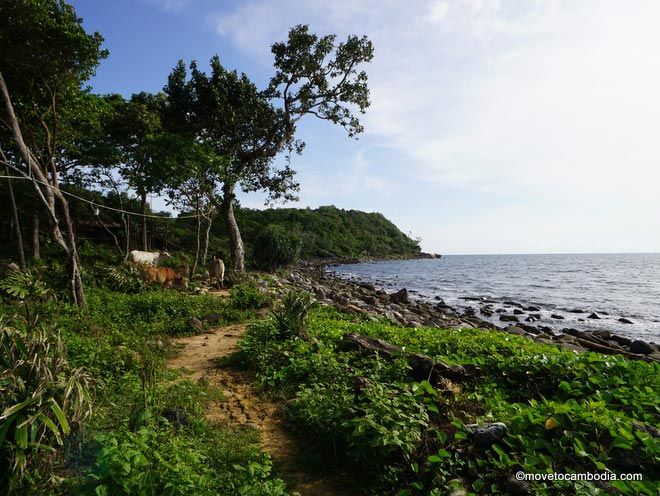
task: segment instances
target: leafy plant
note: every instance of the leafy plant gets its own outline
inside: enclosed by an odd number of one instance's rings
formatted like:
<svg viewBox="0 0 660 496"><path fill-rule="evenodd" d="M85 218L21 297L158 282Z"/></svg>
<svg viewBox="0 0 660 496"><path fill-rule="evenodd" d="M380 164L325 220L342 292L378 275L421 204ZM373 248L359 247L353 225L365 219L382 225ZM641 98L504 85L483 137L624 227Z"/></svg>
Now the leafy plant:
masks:
<svg viewBox="0 0 660 496"><path fill-rule="evenodd" d="M19 305L23 307L25 314L25 321L28 328L32 327L37 324L38 316L35 307L44 301L52 293L43 281L33 271L11 271L0 283L0 290L7 294L11 298L18 300Z"/></svg>
<svg viewBox="0 0 660 496"><path fill-rule="evenodd" d="M265 307L271 303L270 298L259 290L256 285L245 283L231 289L229 301L231 306L238 309L243 310L257 309Z"/></svg>
<svg viewBox="0 0 660 496"><path fill-rule="evenodd" d="M266 225L259 233L255 239L252 252L255 266L260 269L267 270L273 272L278 268L287 266L295 262L299 256L302 242L299 235L287 229L280 225Z"/></svg>
<svg viewBox="0 0 660 496"><path fill-rule="evenodd" d="M22 477L30 464L38 464L41 451L54 451L55 446L63 444L64 437L76 426L91 416L92 410L91 392L95 382L84 370L73 368L68 363L62 341L57 334L48 334L43 328L27 333L3 325L0 329L0 391L1 395L0 434L0 456L3 460L1 478L11 480L12 485L20 484Z"/></svg>
<svg viewBox="0 0 660 496"><path fill-rule="evenodd" d="M294 337L307 338L307 320L308 314L315 302L311 294L304 291L290 290L284 297L280 306L273 311L273 321L281 339L288 339Z"/></svg>

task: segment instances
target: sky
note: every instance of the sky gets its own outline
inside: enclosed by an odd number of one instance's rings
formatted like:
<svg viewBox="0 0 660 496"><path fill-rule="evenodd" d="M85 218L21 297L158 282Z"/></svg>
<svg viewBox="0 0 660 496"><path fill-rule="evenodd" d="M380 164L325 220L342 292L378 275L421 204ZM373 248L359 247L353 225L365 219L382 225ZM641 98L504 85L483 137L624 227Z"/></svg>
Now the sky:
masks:
<svg viewBox="0 0 660 496"><path fill-rule="evenodd" d="M660 96L660 3L656 0L528 0L103 0L74 0L73 4L88 31L100 31L110 52L91 84L98 93L160 91L177 60L206 62L217 53L225 66L245 73L263 89L273 72L270 45L285 39L290 26L307 23L316 34L367 35L375 45L375 60L367 67L372 105L362 119L366 131L355 141L339 127L310 117L301 123L298 136L308 144L302 156L292 159L301 185L300 201L286 206L314 207L333 204L341 208L381 212L403 231L421 239L423 250L446 254L495 253L660 252ZM241 205L262 208L263 195L240 195Z"/></svg>

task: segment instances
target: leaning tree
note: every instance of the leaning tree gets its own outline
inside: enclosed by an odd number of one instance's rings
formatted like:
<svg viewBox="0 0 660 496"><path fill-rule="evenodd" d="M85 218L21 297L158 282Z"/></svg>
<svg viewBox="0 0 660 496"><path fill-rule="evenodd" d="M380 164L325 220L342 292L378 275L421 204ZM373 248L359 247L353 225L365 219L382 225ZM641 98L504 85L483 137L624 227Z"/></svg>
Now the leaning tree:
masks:
<svg viewBox="0 0 660 496"><path fill-rule="evenodd" d="M90 112L88 96L82 86L93 74L97 64L108 54L100 48L103 40L99 33L89 34L84 31L73 7L60 0L1 0L0 5L0 140L1 151L0 158L12 172L30 181L37 197L49 220L53 239L63 250L68 258L72 300L83 307L85 300L74 227L66 197L61 188L61 180L63 152L75 141L80 125L88 120L86 113Z"/></svg>
<svg viewBox="0 0 660 496"><path fill-rule="evenodd" d="M365 37L349 36L344 42L337 42L335 35L319 36L309 32L308 26L302 25L291 28L287 41L273 44L275 74L265 90L259 91L246 75L225 69L216 55L211 61L209 74L204 73L192 61L189 77L184 62L180 61L170 75L165 90L167 101L164 120L166 127L212 148L217 155L226 158L218 167L210 168L208 176L216 178L208 193L227 225L233 268L239 272L244 272L244 249L239 227L234 216L234 205L237 186L246 192L265 190L271 199L294 199L298 186L288 159L283 167L277 167L274 158L282 152L301 153L305 144L296 138L297 123L305 116L309 115L341 125L352 138L364 130L356 114L363 113L370 104L366 73L360 68L373 57L373 44Z"/></svg>

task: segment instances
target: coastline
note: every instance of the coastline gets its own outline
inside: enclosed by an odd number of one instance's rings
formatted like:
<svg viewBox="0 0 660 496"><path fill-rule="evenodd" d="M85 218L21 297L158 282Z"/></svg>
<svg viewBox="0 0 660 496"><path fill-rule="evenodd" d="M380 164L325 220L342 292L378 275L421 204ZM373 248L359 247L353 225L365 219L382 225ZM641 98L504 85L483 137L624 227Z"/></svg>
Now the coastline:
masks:
<svg viewBox="0 0 660 496"><path fill-rule="evenodd" d="M413 328L419 327L450 328L462 327L486 329L521 336L539 343L554 345L578 352L593 351L608 354L620 354L628 358L660 363L660 348L657 344L617 335L607 330L583 331L567 328L558 332L546 326L519 322L508 316L501 316L504 325L500 326L479 317L474 309L461 310L446 304L440 297L435 297L434 302L416 301L403 286L390 293L369 283L343 279L327 271L328 267L342 264L359 263L377 260L330 260L303 261L292 269L288 282L313 294L321 304L330 305L344 311L371 319L385 319L395 326Z"/></svg>

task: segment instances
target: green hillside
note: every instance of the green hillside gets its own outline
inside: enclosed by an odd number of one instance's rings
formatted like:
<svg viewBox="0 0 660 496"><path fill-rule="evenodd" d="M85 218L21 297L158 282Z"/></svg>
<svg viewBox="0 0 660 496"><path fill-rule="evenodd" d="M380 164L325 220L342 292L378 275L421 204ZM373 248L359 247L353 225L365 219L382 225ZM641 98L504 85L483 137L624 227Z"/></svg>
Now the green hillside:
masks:
<svg viewBox="0 0 660 496"><path fill-rule="evenodd" d="M412 256L421 252L418 243L405 234L382 214L340 209L333 206L323 206L316 209L303 209L289 208L260 210L250 209L241 209L238 216L245 242L249 246L258 233L264 226L273 224L280 225L293 232L300 234L302 241L301 255L302 259L319 258L391 257L402 256Z"/></svg>

